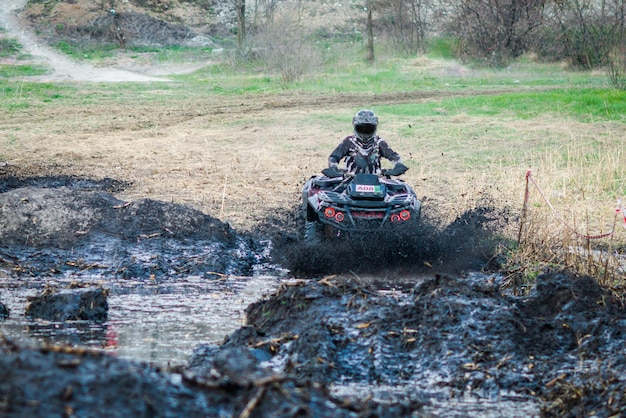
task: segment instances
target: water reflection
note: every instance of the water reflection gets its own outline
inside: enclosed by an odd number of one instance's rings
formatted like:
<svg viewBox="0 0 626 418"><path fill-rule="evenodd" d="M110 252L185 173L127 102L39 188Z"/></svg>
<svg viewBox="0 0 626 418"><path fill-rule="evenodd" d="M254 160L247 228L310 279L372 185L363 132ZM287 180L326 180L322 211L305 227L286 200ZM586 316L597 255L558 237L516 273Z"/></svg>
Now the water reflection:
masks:
<svg viewBox="0 0 626 418"><path fill-rule="evenodd" d="M224 337L245 323L245 309L249 304L274 291L280 280L274 276L256 276L252 277L229 277L210 280L199 277L171 280L100 280L96 282L109 290L109 313L107 322L69 321L62 323L30 319L23 316L29 297L34 296L43 289L44 281L33 279L29 280L0 278L0 299L11 311L11 316L0 324L0 331L10 338L25 344L40 342L59 343L103 349L120 357L162 366L184 365L192 351L198 345L209 342L221 342ZM72 280L67 279L47 283L66 288Z"/></svg>

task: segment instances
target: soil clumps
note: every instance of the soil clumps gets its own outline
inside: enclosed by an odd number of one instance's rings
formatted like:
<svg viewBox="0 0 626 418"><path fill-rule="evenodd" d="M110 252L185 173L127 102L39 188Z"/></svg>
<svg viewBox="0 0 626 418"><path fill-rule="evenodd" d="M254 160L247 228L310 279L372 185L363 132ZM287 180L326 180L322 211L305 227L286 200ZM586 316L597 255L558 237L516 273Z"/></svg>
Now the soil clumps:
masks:
<svg viewBox="0 0 626 418"><path fill-rule="evenodd" d="M56 289L52 287L48 287L41 293L31 298L26 308L26 316L52 321L97 321L101 322L106 321L108 312L107 291L101 287L97 286L93 286L81 287L71 289L63 290Z"/></svg>
<svg viewBox="0 0 626 418"><path fill-rule="evenodd" d="M110 192L125 185L115 181L52 177L24 179L5 179L0 188L0 268L16 279L25 275L40 277L68 276L84 282L95 276L150 279L163 274L174 279L192 274L209 279L215 275L250 274L261 262L284 262L295 274L274 294L247 306L247 324L229 335L222 343L197 346L187 365L165 370L114 358L98 351L79 347L44 345L38 348L21 347L3 336L0 346L0 412L8 416L67 414L81 416L112 409L125 416L222 415L404 416L428 411L434 404L466 399L500 408L503 401L530 415L561 416L569 411L593 410L605 417L625 411L626 401L621 395L626 368L621 352L626 340L626 310L623 299L592 279L559 272L544 272L531 292L520 297L511 292L501 274L487 270L498 262L487 250L497 239L493 231L507 218L494 209L480 208L466 212L441 231L424 220L420 228L398 236L377 236L375 242L341 241L313 246L304 243L294 234L274 234L275 250L269 257L260 237L239 233L225 223L186 206L144 199L134 202L119 201ZM99 321L106 317L106 291L96 286L55 292L52 288L39 296L48 302L42 313L37 310L39 302L31 301L30 314L52 320ZM287 226L298 217L294 215L283 223ZM383 270L396 278L385 278Z"/></svg>
<svg viewBox="0 0 626 418"><path fill-rule="evenodd" d="M2 320L8 318L10 314L10 310L1 302L0 303L0 320Z"/></svg>
<svg viewBox="0 0 626 418"><path fill-rule="evenodd" d="M66 347L47 346L36 350L16 346L6 339L0 345L0 413L7 417L30 416L85 416L106 415L131 417L150 416L160 417L177 416L291 416L299 415L351 417L368 416L368 404L344 406L331 397L322 387L300 382L291 377L264 372L244 381L238 379L236 372L223 367L210 376L197 376L190 373L168 373L145 365L118 359L101 353ZM389 408L379 407L382 412Z"/></svg>
<svg viewBox="0 0 626 418"><path fill-rule="evenodd" d="M57 274L77 276L155 277L162 274L171 277L193 274L203 275L220 274L244 275L250 273L254 265L259 263L262 245L249 236L238 234L227 224L186 206L145 199L133 202L126 202L116 199L107 189L124 187L109 179L98 181L86 179L49 177L28 179L26 183L9 178L0 182L0 228L0 266L13 275L28 274L34 276Z"/></svg>
<svg viewBox="0 0 626 418"><path fill-rule="evenodd" d="M425 405L431 399L512 400L520 405L540 403L546 416L562 416L565 409L558 397L567 394L567 405L579 411L594 410L604 416L614 415L626 407L624 403L616 403L616 390L625 380L618 373L625 371L619 346L624 343L626 312L623 301L612 292L602 289L590 278L578 278L562 273L547 273L537 278L538 286L529 296L518 297L507 294L497 276L475 274L464 278L439 275L425 279L416 285L411 293L383 292L354 278L336 276L314 281L299 281L284 285L274 297L253 304L247 309L248 325L235 332L220 346L210 345L199 347L190 361L190 369L205 369L221 351L244 347L274 370L330 385L359 385L368 389L373 399L383 402L413 402ZM576 391L587 387L581 376L589 376L595 371L601 372L593 384L593 394L585 398L575 396ZM390 387L402 388L393 394L375 388ZM600 392L602 386L609 392Z"/></svg>

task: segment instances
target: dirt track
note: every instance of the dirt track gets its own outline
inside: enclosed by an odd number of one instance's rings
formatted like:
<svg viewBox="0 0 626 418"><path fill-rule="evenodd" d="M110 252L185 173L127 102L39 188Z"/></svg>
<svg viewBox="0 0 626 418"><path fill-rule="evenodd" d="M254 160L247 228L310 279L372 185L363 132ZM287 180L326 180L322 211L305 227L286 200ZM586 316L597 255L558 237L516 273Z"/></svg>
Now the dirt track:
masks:
<svg viewBox="0 0 626 418"><path fill-rule="evenodd" d="M25 7L27 0L5 0L0 5L0 21L8 31L8 35L17 38L22 45L24 53L32 55L35 61L44 63L51 69L52 73L48 75L37 77L37 80L45 82L54 81L68 81L109 82L148 82L165 81L166 79L123 70L114 68L96 68L91 65L77 62L55 51L47 46L26 28L18 23L17 12Z"/></svg>

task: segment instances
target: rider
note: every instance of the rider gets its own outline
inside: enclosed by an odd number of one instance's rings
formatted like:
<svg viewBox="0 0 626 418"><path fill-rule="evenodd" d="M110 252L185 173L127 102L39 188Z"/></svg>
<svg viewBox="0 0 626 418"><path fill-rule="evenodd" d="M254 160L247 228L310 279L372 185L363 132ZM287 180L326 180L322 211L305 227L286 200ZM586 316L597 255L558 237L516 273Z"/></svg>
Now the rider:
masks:
<svg viewBox="0 0 626 418"><path fill-rule="evenodd" d="M378 118L371 110L364 109L357 112L353 119L353 123L354 133L346 137L342 141L330 155L328 159L329 168L337 169L340 161L345 157L346 171L352 174L364 173L381 174L385 174L385 170L381 169L381 157L388 159L396 166L402 162L400 155L393 150L384 139L380 138L377 134Z"/></svg>

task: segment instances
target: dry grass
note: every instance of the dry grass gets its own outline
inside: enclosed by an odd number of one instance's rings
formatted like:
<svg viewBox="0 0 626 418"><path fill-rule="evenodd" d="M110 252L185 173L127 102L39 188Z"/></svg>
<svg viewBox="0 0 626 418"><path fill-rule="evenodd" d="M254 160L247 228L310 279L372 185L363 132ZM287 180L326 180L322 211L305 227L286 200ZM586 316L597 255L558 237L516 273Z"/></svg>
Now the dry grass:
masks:
<svg viewBox="0 0 626 418"><path fill-rule="evenodd" d="M523 278L531 278L540 270L549 267L563 268L598 278L604 285L622 285L626 276L626 258L625 254L626 230L622 201L624 180L626 176L623 151L624 137L606 126L603 133L571 133L569 141L542 155L537 164L539 175L532 173L529 183L528 211L520 224L519 235L520 247L511 261L518 266L517 275Z"/></svg>
<svg viewBox="0 0 626 418"><path fill-rule="evenodd" d="M7 171L20 175L70 174L94 178L110 177L133 183L117 197L128 200L149 198L186 204L226 221L238 229L250 230L270 216L292 213L300 201L300 189L307 178L325 166L328 154L350 129L351 115L367 101L336 99L326 103L318 98L299 97L297 92L279 96L211 97L182 100L57 105L22 109L0 116L0 144ZM618 122L579 123L551 118L526 120L472 116L410 117L382 113L380 133L400 152L410 169L404 177L424 200L424 216L444 226L470 208L489 205L511 214L506 231L496 231L516 241L525 188L524 174L529 169L557 212L581 234L602 234L614 229L616 200L623 194L626 162L623 154L625 127ZM529 278L546 265L564 265L605 278L621 276L624 270L620 256L626 237L623 222L618 218L613 238L589 242L581 241L556 218L537 191L532 188L522 244L512 261L519 277ZM611 251L608 265L605 258L589 263L598 248ZM583 249L583 257L572 252L569 248Z"/></svg>

